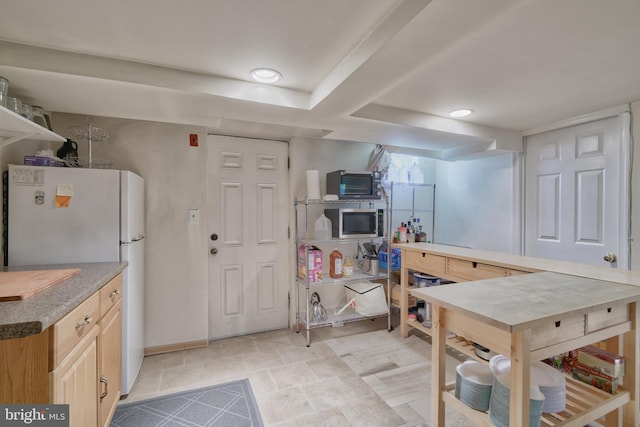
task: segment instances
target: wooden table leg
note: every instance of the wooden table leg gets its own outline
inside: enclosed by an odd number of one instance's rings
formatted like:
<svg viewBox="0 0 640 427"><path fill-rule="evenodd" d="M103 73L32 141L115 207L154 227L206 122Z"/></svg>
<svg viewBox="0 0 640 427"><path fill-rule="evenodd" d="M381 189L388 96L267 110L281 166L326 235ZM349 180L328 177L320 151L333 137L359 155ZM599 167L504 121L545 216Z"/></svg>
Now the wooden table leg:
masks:
<svg viewBox="0 0 640 427"><path fill-rule="evenodd" d="M444 311L438 306L432 303L432 378L431 391L432 395L431 406L431 426L443 427L445 420L445 406L443 398L443 394L445 389L446 357L446 325L444 325Z"/></svg>
<svg viewBox="0 0 640 427"><path fill-rule="evenodd" d="M409 300L408 291L408 270L404 265L401 268L400 301L400 331L401 337L406 338L408 335L408 327L407 323L408 311L408 298ZM405 256L403 251L403 256Z"/></svg>
<svg viewBox="0 0 640 427"><path fill-rule="evenodd" d="M512 333L511 346L511 366L510 391L510 426L529 426L530 413L530 331L529 329Z"/></svg>
<svg viewBox="0 0 640 427"><path fill-rule="evenodd" d="M604 427L616 427L620 426L620 420L621 413L620 409L615 409L607 414L604 418ZM621 341L619 336L615 336L609 338L605 340L605 349L615 354L621 354L620 341Z"/></svg>
<svg viewBox="0 0 640 427"><path fill-rule="evenodd" d="M638 427L640 424L640 420L638 400L640 396L640 370L636 363L625 363L625 373L623 380L625 388L629 390L630 394L630 401L623 408L623 420L622 425L626 427L631 426ZM638 310L637 303L631 303L630 308L631 330L623 335L623 353L627 361L638 361L638 348L640 336L638 329L640 321L640 313Z"/></svg>

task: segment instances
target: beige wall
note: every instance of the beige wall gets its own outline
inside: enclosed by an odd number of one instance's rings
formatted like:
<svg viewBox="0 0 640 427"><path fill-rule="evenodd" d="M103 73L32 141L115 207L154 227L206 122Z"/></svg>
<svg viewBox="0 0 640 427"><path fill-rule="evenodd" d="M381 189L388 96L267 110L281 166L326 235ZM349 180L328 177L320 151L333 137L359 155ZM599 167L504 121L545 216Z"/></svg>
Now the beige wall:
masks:
<svg viewBox="0 0 640 427"><path fill-rule="evenodd" d="M113 168L133 171L145 179L146 233L145 280L145 346L149 347L208 339L208 334L208 271L207 267L208 249L206 215L201 215L200 225L187 224L188 208L198 208L202 210L206 207L206 161L207 157L206 130L200 127L106 118L95 118L93 125L110 131L110 138L105 141L92 143L93 158L111 160ZM68 136L67 127L86 124L86 117L78 115L54 114L52 120L54 131L63 136ZM198 133L200 147L189 147L189 133ZM87 142L77 140L80 156L87 156ZM53 144L52 149L57 150L61 144Z"/></svg>
<svg viewBox="0 0 640 427"><path fill-rule="evenodd" d="M632 145L636 145L633 151L631 194L631 261L631 270L640 270L640 148L637 143L640 143L640 120L637 119L640 117L640 102L631 103L632 109Z"/></svg>
<svg viewBox="0 0 640 427"><path fill-rule="evenodd" d="M146 179L146 263L145 316L146 322L145 345L150 347L202 340L208 338L208 230L205 211L207 194L206 165L207 154L206 129L201 127L107 118L95 118L94 125L108 130L112 136L106 141L93 144L94 157L112 160L112 168L132 170ZM369 154L374 145L301 138L294 138L290 145L291 168L290 175L290 196L304 197L306 193L306 169L320 169L322 178L327 171L338 169L366 169ZM634 157L632 216L633 220L632 269L640 269L640 236L638 232L640 220L640 150L635 150ZM43 148L48 148L49 144L21 141L0 150L0 165L4 171L8 163L22 163L22 156ZM52 120L56 132L66 137L68 126L86 125L86 117L79 115L54 114ZM187 214L190 208L201 208L201 220L199 225L188 225ZM188 147L189 133L199 134L200 148ZM457 166L453 163L439 162L438 168L472 167L472 162ZM633 133L636 140L640 137L640 124L635 120ZM86 142L79 140L80 156L86 156ZM437 189L444 198L446 190L444 181ZM633 112L640 113L640 102L632 104ZM450 216L443 212L437 222L446 221ZM55 150L62 144L52 144ZM292 279L295 266L292 262ZM488 204L492 201L482 200Z"/></svg>

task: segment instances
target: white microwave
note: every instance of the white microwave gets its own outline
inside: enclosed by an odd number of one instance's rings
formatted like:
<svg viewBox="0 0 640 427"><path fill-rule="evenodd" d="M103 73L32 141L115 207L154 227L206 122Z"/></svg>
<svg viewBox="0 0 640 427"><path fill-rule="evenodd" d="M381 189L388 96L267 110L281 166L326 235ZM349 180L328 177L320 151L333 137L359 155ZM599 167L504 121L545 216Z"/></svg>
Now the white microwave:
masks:
<svg viewBox="0 0 640 427"><path fill-rule="evenodd" d="M345 209L324 209L325 216L331 220L333 238L371 238L381 236L384 230L383 223L383 209L373 209L347 208Z"/></svg>

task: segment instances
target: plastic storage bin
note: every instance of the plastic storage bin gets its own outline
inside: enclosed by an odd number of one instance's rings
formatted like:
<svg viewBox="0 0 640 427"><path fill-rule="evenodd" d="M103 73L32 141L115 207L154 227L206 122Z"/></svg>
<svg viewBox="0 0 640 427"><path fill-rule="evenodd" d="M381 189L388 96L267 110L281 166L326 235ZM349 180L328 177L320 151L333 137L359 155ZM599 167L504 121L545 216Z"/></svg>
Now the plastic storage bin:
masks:
<svg viewBox="0 0 640 427"><path fill-rule="evenodd" d="M391 269L394 270L400 269L401 265L401 253L400 249L396 248L392 248L391 257ZM379 267L386 270L388 267L389 262L388 259L388 251L380 251L378 255L379 259Z"/></svg>

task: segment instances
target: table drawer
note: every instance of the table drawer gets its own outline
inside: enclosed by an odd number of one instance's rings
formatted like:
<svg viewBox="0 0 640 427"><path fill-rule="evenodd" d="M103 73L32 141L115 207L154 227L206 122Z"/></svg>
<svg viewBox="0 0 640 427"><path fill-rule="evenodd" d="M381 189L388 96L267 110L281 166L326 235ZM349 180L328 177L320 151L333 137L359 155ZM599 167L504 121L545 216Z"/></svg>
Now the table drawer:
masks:
<svg viewBox="0 0 640 427"><path fill-rule="evenodd" d="M446 271L446 258L442 256L434 255L424 252L407 251L402 257L406 258L401 261L406 264L409 268L415 269L421 272L430 274L436 276L444 275Z"/></svg>
<svg viewBox="0 0 640 427"><path fill-rule="evenodd" d="M468 280L480 280L501 277L506 277L511 275L511 269L466 260L462 260L454 258L448 258L447 263L447 275Z"/></svg>
<svg viewBox="0 0 640 427"><path fill-rule="evenodd" d="M608 327L623 323L630 320L629 309L629 305L627 304L620 305L597 311L592 312L587 314L587 333L593 332Z"/></svg>
<svg viewBox="0 0 640 427"><path fill-rule="evenodd" d="M510 269L507 269L507 275L510 276L521 275L526 274L530 274L530 272L526 271Z"/></svg>
<svg viewBox="0 0 640 427"><path fill-rule="evenodd" d="M51 351L50 370L55 369L58 365L66 356L97 323L99 319L100 307L100 299L97 291L90 297L60 320L52 326L52 333L51 338L52 342Z"/></svg>
<svg viewBox="0 0 640 427"><path fill-rule="evenodd" d="M100 290L100 318L102 318L109 310L112 306L116 305L118 301L122 300L122 275L120 274L117 276L104 286Z"/></svg>
<svg viewBox="0 0 640 427"><path fill-rule="evenodd" d="M583 336L585 333L585 315L576 316L555 322L551 322L531 329L531 350L535 350Z"/></svg>

